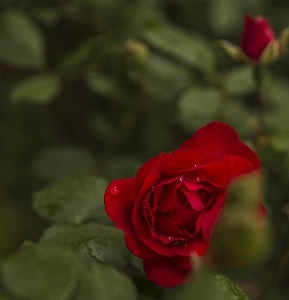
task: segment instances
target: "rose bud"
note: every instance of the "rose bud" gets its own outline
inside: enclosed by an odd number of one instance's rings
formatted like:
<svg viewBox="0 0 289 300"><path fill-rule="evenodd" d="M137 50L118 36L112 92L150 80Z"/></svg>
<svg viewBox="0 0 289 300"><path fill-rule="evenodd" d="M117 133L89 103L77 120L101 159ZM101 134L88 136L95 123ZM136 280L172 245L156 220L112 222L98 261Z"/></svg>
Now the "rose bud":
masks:
<svg viewBox="0 0 289 300"><path fill-rule="evenodd" d="M287 42L289 38L289 32L288 28L284 29L280 35L279 39L277 39L273 30L270 26L268 22L264 17L260 16L253 18L248 15L244 15L244 29L241 41L241 48L235 45L224 40L220 41L220 45L227 53L230 56L234 59L253 64L263 64L265 65L274 62L285 49Z"/></svg>
<svg viewBox="0 0 289 300"><path fill-rule="evenodd" d="M115 180L108 185L104 197L106 211L108 215L118 228L123 230L127 247L135 255L143 260L143 266L148 278L155 283L163 287L176 286L186 281L190 271L194 269L190 258L191 254L203 256L206 252L211 242L211 238L225 200L228 186L231 180L242 174L250 173L261 168L259 158L247 145L240 141L235 130L228 125L218 122L213 122L199 129L194 136L187 140L176 150L169 153L162 153L158 156L147 161L139 170L135 178L121 179Z"/></svg>
<svg viewBox="0 0 289 300"><path fill-rule="evenodd" d="M244 53L252 60L257 62L259 61L262 63L269 63L274 60L279 56L280 48L279 41L277 41L274 32L268 23L266 19L261 16L257 16L256 18L252 18L248 15L244 15L244 22L245 26L241 43L241 47Z"/></svg>

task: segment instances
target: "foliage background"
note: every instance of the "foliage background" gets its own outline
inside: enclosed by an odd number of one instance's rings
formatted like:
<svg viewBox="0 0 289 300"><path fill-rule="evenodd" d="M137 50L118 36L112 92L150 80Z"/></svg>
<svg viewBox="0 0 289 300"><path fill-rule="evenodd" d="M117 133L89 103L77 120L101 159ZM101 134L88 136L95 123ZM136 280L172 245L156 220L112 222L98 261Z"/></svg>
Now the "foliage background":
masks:
<svg viewBox="0 0 289 300"><path fill-rule="evenodd" d="M96 206L92 203L79 207L79 198L73 202L69 195L71 211L59 211L53 195L58 195L60 188L54 182L68 175L80 175L63 183L68 190L82 189L98 198L98 212L102 210L102 194L107 182L113 179L134 176L138 168L150 157L175 149L201 126L213 120L220 120L233 126L243 140L252 145L261 157L265 179L263 194L267 209L267 217L273 228L273 247L267 260L257 267L241 271L223 270L226 274L239 283L250 296L256 297L267 276L276 267L276 281L266 299L288 299L289 266L286 257L288 241L288 207L287 213L289 173L289 128L288 124L289 106L289 55L285 55L265 72L266 92L266 134L258 134L258 111L252 67L231 61L216 44L217 39L224 39L239 44L242 31L242 17L245 12L254 15L261 14L267 18L278 35L289 23L289 2L284 0L109 0L0 0L0 250L5 265L7 255L17 250L24 240L49 240L51 232L42 235L43 230L52 224L82 224L95 217L101 225L109 223L104 214L88 215ZM143 299L160 298L161 292L155 287L146 295L146 283L135 280ZM35 248L32 255L43 257L56 249ZM91 175L98 177L90 186ZM123 263L122 257L119 261L107 264ZM278 266L282 263L283 269L279 272ZM62 299L75 299L67 295Z"/></svg>

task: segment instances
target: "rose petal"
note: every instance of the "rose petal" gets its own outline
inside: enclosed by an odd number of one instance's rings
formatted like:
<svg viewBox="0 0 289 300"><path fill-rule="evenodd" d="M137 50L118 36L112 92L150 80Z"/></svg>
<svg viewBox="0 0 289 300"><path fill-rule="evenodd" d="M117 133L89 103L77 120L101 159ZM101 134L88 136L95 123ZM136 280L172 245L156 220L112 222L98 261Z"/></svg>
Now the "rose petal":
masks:
<svg viewBox="0 0 289 300"><path fill-rule="evenodd" d="M134 204L130 196L130 191L134 183L135 179L133 177L128 179L120 180L116 180L109 184L105 192L104 198L105 204L105 208L106 212L113 222L115 223L116 227L123 230L125 235L125 239L127 246L131 252L138 256L142 258L157 258L161 256L156 253L143 244L136 236L134 226L132 222L132 213Z"/></svg>
<svg viewBox="0 0 289 300"><path fill-rule="evenodd" d="M176 255L171 258L174 263L181 268L185 270L189 270L188 271L192 269L191 261L190 257L184 256Z"/></svg>
<svg viewBox="0 0 289 300"><path fill-rule="evenodd" d="M189 203L194 210L199 211L203 209L204 207L201 199L200 198L198 191L192 191L185 190L181 191L186 195L187 198Z"/></svg>
<svg viewBox="0 0 289 300"><path fill-rule="evenodd" d="M207 249L207 244L202 237L194 237L194 239L190 240L187 241L187 243L183 242L183 243L179 242L176 244L173 242L169 244L165 244L163 243L158 239L154 238L151 236L142 232L136 230L136 233L139 239L148 247L154 251L160 254L171 257L172 256L177 255L186 256L190 256L191 252L195 252L199 255L203 255L205 250ZM173 237L172 240L174 240Z"/></svg>
<svg viewBox="0 0 289 300"><path fill-rule="evenodd" d="M224 200L225 196L224 195L220 197L216 203L212 208L212 209L206 212L204 211L203 215L202 228L202 232L204 240L208 241L210 238L214 227L220 215L220 211L222 207Z"/></svg>
<svg viewBox="0 0 289 300"><path fill-rule="evenodd" d="M178 205L178 199L176 194L179 187L181 183L178 181L167 185L163 186L163 194L161 198L159 199L158 206L159 206L158 210L163 212L172 209Z"/></svg>
<svg viewBox="0 0 289 300"><path fill-rule="evenodd" d="M197 181L200 181L203 185L203 182L209 182L215 186L215 188L218 187L223 188L227 186L229 182L232 178L232 174L231 170L229 166L223 163L213 161L199 168L198 173L199 171L199 175L197 175Z"/></svg>
<svg viewBox="0 0 289 300"><path fill-rule="evenodd" d="M249 162L240 157L229 155L228 156L224 156L216 160L216 161L226 165L229 166L230 169L232 174L232 178L233 178L240 175L253 171L253 169Z"/></svg>
<svg viewBox="0 0 289 300"><path fill-rule="evenodd" d="M186 279L188 274L188 270L186 270L177 266L171 258L164 257L156 260L143 260L143 266L149 280L153 281L155 283L160 286L165 287L173 287L183 283Z"/></svg>
<svg viewBox="0 0 289 300"><path fill-rule="evenodd" d="M244 159L250 163L253 169L257 169L261 167L259 159L255 153L245 144L239 140L238 135L234 129L228 125L220 122L212 122L198 130L193 137L187 140L181 145L179 149L190 149L199 148L205 150L208 154L211 161L221 156L226 155L232 155L240 157Z"/></svg>

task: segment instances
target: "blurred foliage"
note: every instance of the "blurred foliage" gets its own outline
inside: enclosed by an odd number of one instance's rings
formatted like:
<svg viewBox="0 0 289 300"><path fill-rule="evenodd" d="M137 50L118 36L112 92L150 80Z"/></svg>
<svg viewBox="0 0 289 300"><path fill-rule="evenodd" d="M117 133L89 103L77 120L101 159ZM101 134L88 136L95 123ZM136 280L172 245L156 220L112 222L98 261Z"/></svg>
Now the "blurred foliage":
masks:
<svg viewBox="0 0 289 300"><path fill-rule="evenodd" d="M238 64L230 60L217 45L216 40L223 39L239 44L242 30L242 17L244 13L265 15L278 35L289 23L289 2L282 0L43 0L1 0L0 5L0 246L0 256L5 257L19 247L23 240L37 240L50 221L55 225L45 231L38 244L26 244L1 264L0 299L57 299L92 299L136 299L136 291L129 277L114 268L126 265L125 272L132 276L142 299L159 299L163 291L146 282L134 259L129 259L120 241L118 250L112 239L121 240L113 230L103 208L102 194L107 182L112 179L133 176L143 162L161 152L175 149L201 126L213 120L220 120L233 126L242 138L256 150L262 161L264 178L263 197L267 211L267 221L271 223L273 239L271 254L267 260L244 270L237 271L227 266L220 270L242 286L249 297L257 297L272 270L277 270L266 299L288 299L288 257L283 255L289 246L288 219L283 212L289 190L289 56L285 54L277 62L264 72L266 111L264 118L264 128L260 131L253 67ZM213 289L218 299L246 299L246 297L223 296ZM109 285L103 286L100 275L115 283L113 290ZM195 292L185 290L178 297L185 299ZM33 207L46 221L35 214L30 207L33 194ZM277 267L283 262L282 273ZM67 241L63 237L74 237Z"/></svg>

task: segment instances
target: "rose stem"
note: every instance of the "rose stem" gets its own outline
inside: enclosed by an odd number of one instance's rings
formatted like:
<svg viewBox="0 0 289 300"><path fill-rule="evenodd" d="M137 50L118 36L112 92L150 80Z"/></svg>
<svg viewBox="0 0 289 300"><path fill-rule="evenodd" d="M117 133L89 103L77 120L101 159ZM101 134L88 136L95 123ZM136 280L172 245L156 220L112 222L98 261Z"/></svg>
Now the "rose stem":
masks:
<svg viewBox="0 0 289 300"><path fill-rule="evenodd" d="M258 137L263 133L265 125L265 115L267 107L266 108L266 103L264 85L264 67L258 64L254 66L254 75L256 86L257 97L258 107L258 125L257 136L257 140L258 142Z"/></svg>

